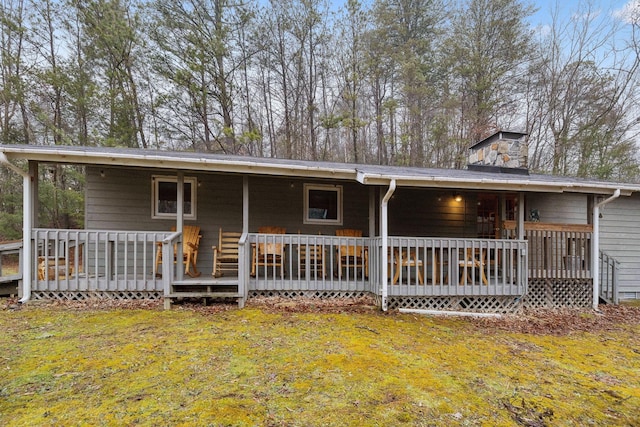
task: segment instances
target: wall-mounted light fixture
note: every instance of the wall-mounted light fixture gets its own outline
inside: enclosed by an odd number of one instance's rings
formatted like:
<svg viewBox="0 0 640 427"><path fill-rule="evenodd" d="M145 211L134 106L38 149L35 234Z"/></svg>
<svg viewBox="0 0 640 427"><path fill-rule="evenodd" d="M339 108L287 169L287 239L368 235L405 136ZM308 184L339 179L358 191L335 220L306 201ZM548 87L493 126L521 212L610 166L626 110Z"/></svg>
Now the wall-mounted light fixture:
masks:
<svg viewBox="0 0 640 427"><path fill-rule="evenodd" d="M459 193L454 193L454 200L457 202L461 202L462 200L462 195Z"/></svg>
<svg viewBox="0 0 640 427"><path fill-rule="evenodd" d="M100 176L101 178L105 178L105 172L104 170L100 170Z"/></svg>

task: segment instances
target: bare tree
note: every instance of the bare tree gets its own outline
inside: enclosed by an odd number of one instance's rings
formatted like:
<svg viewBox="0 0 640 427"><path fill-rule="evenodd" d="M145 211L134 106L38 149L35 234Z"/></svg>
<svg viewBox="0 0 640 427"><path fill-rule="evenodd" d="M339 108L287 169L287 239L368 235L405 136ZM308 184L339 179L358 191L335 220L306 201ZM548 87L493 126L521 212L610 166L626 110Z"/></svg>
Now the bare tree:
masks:
<svg viewBox="0 0 640 427"><path fill-rule="evenodd" d="M531 32L525 24L525 19L532 14L533 9L519 0L468 0L461 9L456 11L453 20L453 29L447 42L447 60L451 62L451 88L457 101L459 110L457 116L460 124L455 138L458 142L458 168L465 165L459 162L465 158L464 154L468 146L500 127L502 118L514 113L513 106L518 98L518 80L523 72L522 64L527 62L530 49Z"/></svg>
<svg viewBox="0 0 640 427"><path fill-rule="evenodd" d="M532 167L539 170L547 170L555 174L608 177L613 177L614 164L626 163L632 165L637 163L634 145L629 143L629 137L633 135L636 124L629 115L635 110L637 73L640 62L633 45L621 45L619 38L621 22L587 4L582 4L580 9L571 15L567 21L560 21L559 7L555 12L550 32L541 36L538 49L538 58L531 68L532 84L536 89L528 93L534 97L527 99L530 106L528 122L533 125L530 140L532 147ZM616 174L628 175L617 168ZM632 29L635 34L635 24Z"/></svg>

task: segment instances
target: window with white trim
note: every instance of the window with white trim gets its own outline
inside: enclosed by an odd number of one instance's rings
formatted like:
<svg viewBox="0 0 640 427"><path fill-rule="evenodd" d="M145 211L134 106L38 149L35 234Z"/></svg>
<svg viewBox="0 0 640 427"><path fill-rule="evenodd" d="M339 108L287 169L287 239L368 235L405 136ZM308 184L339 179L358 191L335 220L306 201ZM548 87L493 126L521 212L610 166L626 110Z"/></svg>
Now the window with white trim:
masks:
<svg viewBox="0 0 640 427"><path fill-rule="evenodd" d="M338 185L304 184L304 224L325 224L342 225L342 186Z"/></svg>
<svg viewBox="0 0 640 427"><path fill-rule="evenodd" d="M152 179L152 218L157 219L176 218L177 208L177 177L167 176L153 176ZM196 219L196 197L197 179L194 177L184 177L183 214L185 219Z"/></svg>

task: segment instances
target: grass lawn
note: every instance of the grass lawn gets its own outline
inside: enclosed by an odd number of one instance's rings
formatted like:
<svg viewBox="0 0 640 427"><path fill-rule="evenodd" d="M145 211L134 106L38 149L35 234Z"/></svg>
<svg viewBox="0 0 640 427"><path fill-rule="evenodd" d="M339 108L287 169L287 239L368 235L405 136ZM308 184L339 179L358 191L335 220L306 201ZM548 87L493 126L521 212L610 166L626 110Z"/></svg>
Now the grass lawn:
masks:
<svg viewBox="0 0 640 427"><path fill-rule="evenodd" d="M166 426L322 426L640 426L640 307L603 308L604 315L589 312L555 313L496 320L441 318L382 312L361 305L326 309L307 302L304 307L267 301L251 303L242 311L226 304L203 307L186 305L164 312L159 303L117 304L92 303L15 305L15 300L0 300L0 425L9 426Z"/></svg>

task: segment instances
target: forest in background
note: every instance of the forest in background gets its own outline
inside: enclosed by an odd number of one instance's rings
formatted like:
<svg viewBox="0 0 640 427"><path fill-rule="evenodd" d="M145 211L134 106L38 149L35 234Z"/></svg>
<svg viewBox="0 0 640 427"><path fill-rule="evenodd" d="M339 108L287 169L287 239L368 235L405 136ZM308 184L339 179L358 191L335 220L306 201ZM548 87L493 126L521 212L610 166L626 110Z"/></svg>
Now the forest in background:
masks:
<svg viewBox="0 0 640 427"><path fill-rule="evenodd" d="M283 158L442 168L465 168L468 146L499 129L528 132L530 170L537 172L620 181L638 181L639 173L637 138L640 125L638 70L640 6L636 0L618 11L585 0L568 12L560 4L551 12L550 25L534 26L529 22L536 6L520 0L345 0L341 6L325 0L5 0L0 6L0 144L100 146L207 152ZM82 169L49 165L41 168L41 225L67 228L83 226ZM21 237L21 179L3 167L0 171L0 240Z"/></svg>

